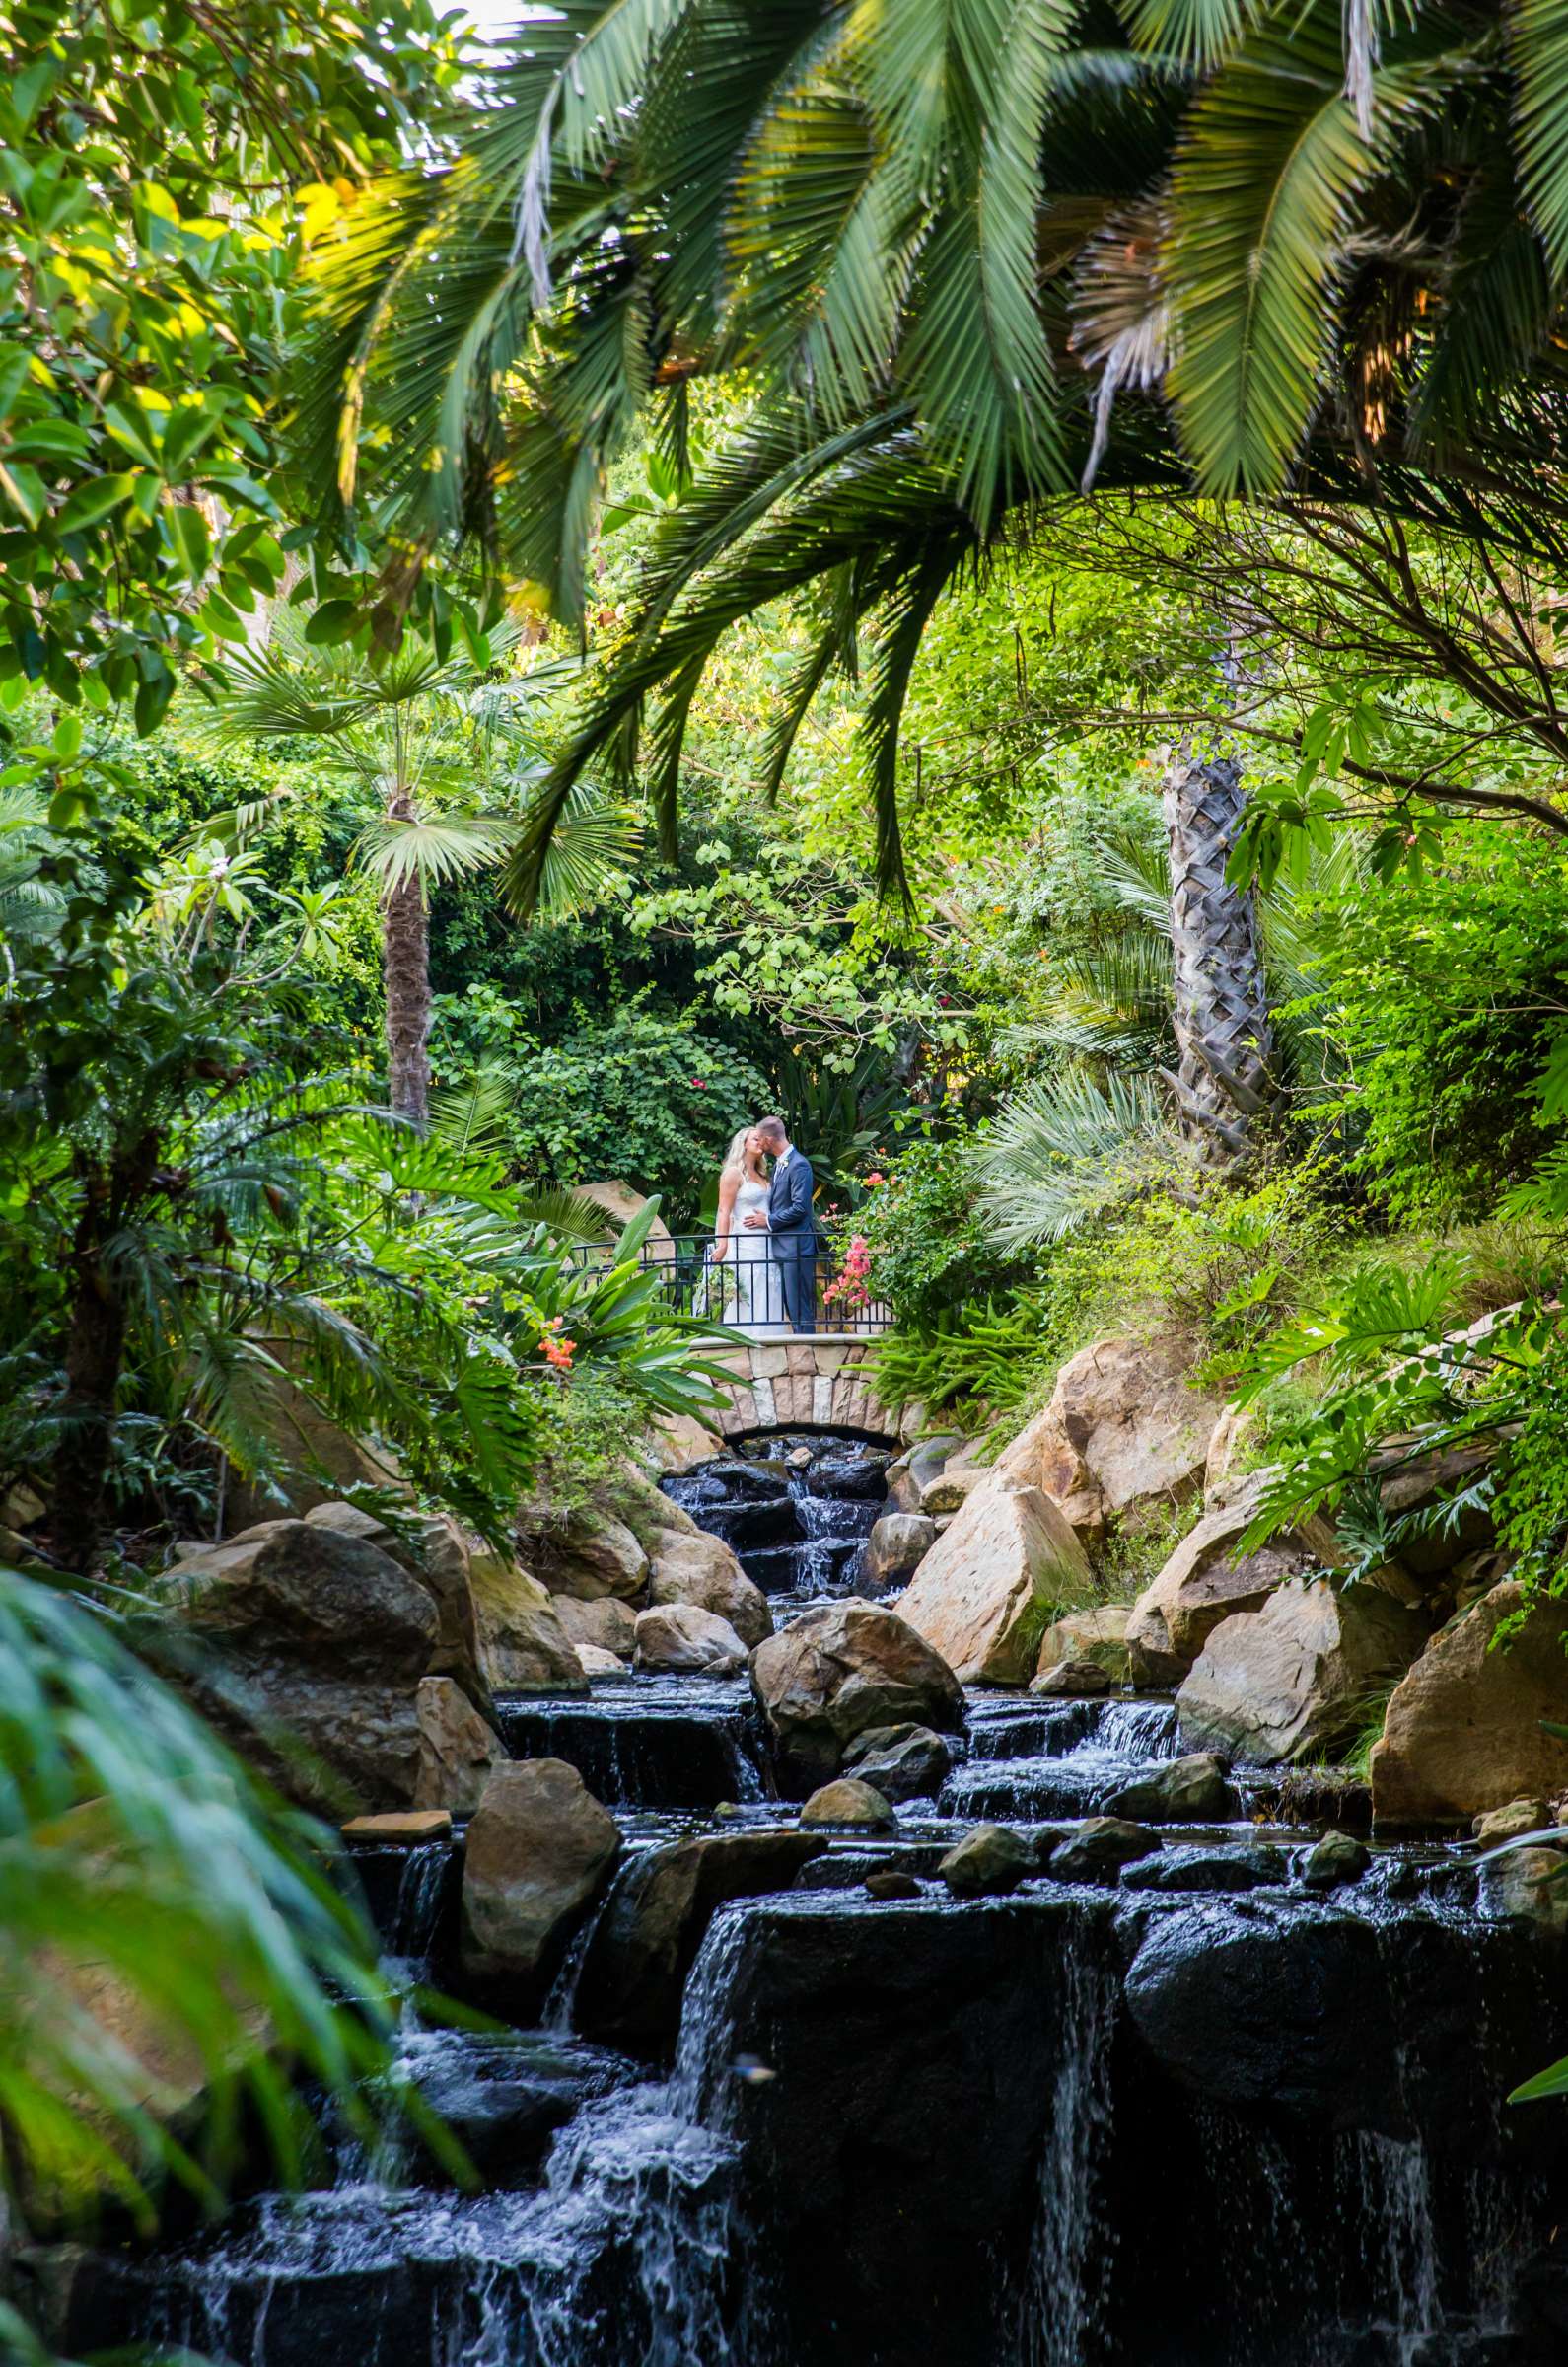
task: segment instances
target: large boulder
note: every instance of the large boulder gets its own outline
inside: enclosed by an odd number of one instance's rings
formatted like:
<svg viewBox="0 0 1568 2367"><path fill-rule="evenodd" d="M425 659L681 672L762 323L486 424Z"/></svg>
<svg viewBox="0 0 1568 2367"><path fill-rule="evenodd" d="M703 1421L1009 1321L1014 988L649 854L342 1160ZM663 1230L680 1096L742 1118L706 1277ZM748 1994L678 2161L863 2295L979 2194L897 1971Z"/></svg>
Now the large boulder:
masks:
<svg viewBox="0 0 1568 2367"><path fill-rule="evenodd" d="M864 1584L877 1592L902 1585L912 1576L937 1541L938 1533L935 1520L928 1516L894 1511L884 1515L874 1524L862 1554L861 1571Z"/></svg>
<svg viewBox="0 0 1568 2367"><path fill-rule="evenodd" d="M1540 1601L1508 1636L1498 1641L1500 1627L1520 1619L1525 1598L1517 1581L1498 1585L1437 1635L1403 1678L1389 1702L1383 1735L1371 1754L1374 1816L1380 1828L1458 1822L1529 1795L1552 1800L1568 1783L1568 1743L1544 1730L1543 1721L1568 1724L1568 1607L1560 1601Z"/></svg>
<svg viewBox="0 0 1568 2367"><path fill-rule="evenodd" d="M682 1604L696 1607L725 1620L748 1648L773 1632L773 1621L765 1595L746 1574L732 1548L723 1540L691 1529L690 1535L673 1530L661 1534L655 1552L649 1589L649 1602L655 1606Z"/></svg>
<svg viewBox="0 0 1568 2367"><path fill-rule="evenodd" d="M475 1702L484 1703L486 1688L471 1581L472 1558L485 1549L448 1515L428 1516L393 1528L359 1507L335 1499L315 1506L304 1515L310 1525L332 1529L336 1534L357 1537L377 1546L428 1588L438 1604L438 1633L429 1671L453 1676Z"/></svg>
<svg viewBox="0 0 1568 2367"><path fill-rule="evenodd" d="M492 1769L467 1833L462 1899L462 1958L468 1976L492 1990L520 1983L528 1996L535 1993L580 1913L595 1895L618 1851L619 1837L614 1819L588 1791L578 1770L562 1761L546 1758L505 1762Z"/></svg>
<svg viewBox="0 0 1568 2367"><path fill-rule="evenodd" d="M479 1546L470 1551L469 1579L477 1625L481 1674L493 1690L558 1692L583 1690L586 1682L572 1639L557 1609L557 1601L537 1579L511 1558ZM577 1609L588 1609L563 1596L558 1603Z"/></svg>
<svg viewBox="0 0 1568 2367"><path fill-rule="evenodd" d="M1131 1612L1126 1604L1105 1604L1084 1611L1071 1612L1049 1625L1042 1636L1037 1666L1040 1677L1067 1663L1095 1663L1113 1685L1128 1681L1129 1655L1126 1640Z"/></svg>
<svg viewBox="0 0 1568 2367"><path fill-rule="evenodd" d="M996 1469L1004 1477L1041 1489L1055 1500L1080 1536L1098 1540L1112 1520L1123 1525L1188 1500L1201 1486L1209 1441L1222 1401L1190 1384L1193 1347L1184 1333L1169 1332L1152 1335L1122 1334L1096 1341L1061 1367L1050 1401L999 1458Z"/></svg>
<svg viewBox="0 0 1568 2367"><path fill-rule="evenodd" d="M279 1517L304 1517L315 1507L338 1499L350 1488L400 1489L405 1485L395 1458L388 1449L343 1429L279 1366L275 1355L270 1362L241 1364L232 1379L233 1400L239 1427L265 1448L266 1477L249 1477L232 1470L225 1496L226 1519L235 1533Z"/></svg>
<svg viewBox="0 0 1568 2367"><path fill-rule="evenodd" d="M550 1592L589 1601L608 1596L630 1601L644 1591L650 1572L649 1554L630 1526L596 1498L571 1507L564 1517L537 1530L530 1539L530 1555Z"/></svg>
<svg viewBox="0 0 1568 2367"><path fill-rule="evenodd" d="M1272 1593L1284 1580L1340 1559L1335 1540L1325 1524L1315 1518L1248 1550L1240 1542L1254 1516L1266 1476L1259 1472L1226 1503L1206 1513L1183 1540L1134 1605L1126 1624L1125 1639L1132 1683L1145 1687L1170 1688L1182 1683L1214 1629L1234 1614L1260 1611Z"/></svg>
<svg viewBox="0 0 1568 2367"><path fill-rule="evenodd" d="M747 1666L747 1649L740 1636L725 1618L694 1605L677 1603L653 1607L639 1614L636 1624L636 1666L652 1672L727 1676L737 1674Z"/></svg>
<svg viewBox="0 0 1568 2367"><path fill-rule="evenodd" d="M907 1723L870 1730L858 1736L844 1751L844 1769L873 1785L887 1799L894 1804L937 1795L953 1764L953 1752L948 1740L925 1726Z"/></svg>
<svg viewBox="0 0 1568 2367"><path fill-rule="evenodd" d="M354 1808L405 1806L413 1801L420 1755L415 1690L436 1657L442 1614L429 1585L367 1539L301 1519L261 1524L225 1543L186 1553L174 1570L180 1622L213 1649L213 1661L180 1678L186 1689L253 1763L291 1797L341 1816Z"/></svg>
<svg viewBox="0 0 1568 2367"><path fill-rule="evenodd" d="M1457 1515L1439 1513L1449 1499L1467 1493L1497 1456L1495 1441L1411 1455L1412 1442L1395 1438L1385 1441L1371 1463L1383 1511L1392 1521L1415 1516L1415 1533L1402 1538L1398 1550L1401 1562L1416 1576L1427 1581L1441 1579L1471 1554L1491 1548L1497 1542L1490 1509L1485 1503L1466 1503Z"/></svg>
<svg viewBox="0 0 1568 2367"><path fill-rule="evenodd" d="M1034 1671L1043 1632L1063 1607L1092 1599L1093 1581L1083 1547L1055 1504L1038 1489L988 1476L925 1557L898 1605L899 1614L938 1651L962 1681L1024 1685Z"/></svg>
<svg viewBox="0 0 1568 2367"><path fill-rule="evenodd" d="M1297 1905L1281 1911L1253 1897L1243 1911L1220 1902L1153 1923L1128 1972L1124 1991L1134 2026L1155 2056L1205 2104L1244 2109L1267 2107L1322 2117L1333 2127L1401 2128L1403 2111L1392 2074L1398 2057L1377 1926L1328 1908Z"/></svg>
<svg viewBox="0 0 1568 2367"><path fill-rule="evenodd" d="M829 1846L823 1833L768 1829L760 1831L694 1835L638 1852L620 1878L590 1942L574 2008L579 2027L597 2039L634 2045L673 2039L678 2025L683 1986L714 1911L730 1901L789 1889L802 1866Z"/></svg>
<svg viewBox="0 0 1568 2367"><path fill-rule="evenodd" d="M477 1808L491 1769L506 1757L497 1734L451 1677L436 1675L421 1679L415 1696L420 1749L414 1795L416 1809L443 1809L458 1815L469 1815Z"/></svg>
<svg viewBox="0 0 1568 2367"><path fill-rule="evenodd" d="M1426 1620L1371 1583L1337 1589L1328 1579L1291 1579L1275 1591L1260 1610L1227 1618L1213 1632L1176 1696L1183 1746L1189 1750L1217 1749L1255 1764L1272 1764L1338 1748L1351 1740L1366 1717L1369 1697L1407 1669L1426 1640Z"/></svg>
<svg viewBox="0 0 1568 2367"><path fill-rule="evenodd" d="M586 1648L608 1653L629 1664L635 1651L636 1611L618 1598L606 1597L589 1603L565 1596L549 1598L564 1634L580 1658Z"/></svg>
<svg viewBox="0 0 1568 2367"><path fill-rule="evenodd" d="M832 1779L812 1793L800 1811L802 1826L881 1830L891 1829L896 1822L891 1802L871 1784L859 1777L845 1776Z"/></svg>
<svg viewBox="0 0 1568 2367"><path fill-rule="evenodd" d="M947 1662L896 1613L852 1597L806 1614L759 1646L751 1656L750 1677L784 1774L801 1794L839 1773L846 1745L870 1729L913 1722L951 1732L962 1729L964 1713L962 1690Z"/></svg>
<svg viewBox="0 0 1568 2367"><path fill-rule="evenodd" d="M686 1472L712 1459L721 1452L722 1440L695 1415L667 1415L655 1424L649 1440L649 1456L661 1471L672 1475Z"/></svg>

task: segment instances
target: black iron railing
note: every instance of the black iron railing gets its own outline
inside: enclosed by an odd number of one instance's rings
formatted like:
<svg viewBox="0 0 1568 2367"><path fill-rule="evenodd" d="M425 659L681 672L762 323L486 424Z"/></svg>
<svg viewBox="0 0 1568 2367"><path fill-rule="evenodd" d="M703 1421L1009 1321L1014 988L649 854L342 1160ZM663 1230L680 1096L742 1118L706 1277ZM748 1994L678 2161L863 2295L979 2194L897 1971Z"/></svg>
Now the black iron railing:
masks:
<svg viewBox="0 0 1568 2367"><path fill-rule="evenodd" d="M712 1233L656 1236L643 1246L641 1263L660 1272L671 1309L686 1315L705 1316L755 1336L784 1338L798 1332L877 1334L891 1328L890 1306L872 1296L865 1247L851 1228L820 1227L816 1255L804 1254L785 1238L732 1234L721 1255ZM576 1254L585 1262L596 1262L605 1253L587 1249Z"/></svg>

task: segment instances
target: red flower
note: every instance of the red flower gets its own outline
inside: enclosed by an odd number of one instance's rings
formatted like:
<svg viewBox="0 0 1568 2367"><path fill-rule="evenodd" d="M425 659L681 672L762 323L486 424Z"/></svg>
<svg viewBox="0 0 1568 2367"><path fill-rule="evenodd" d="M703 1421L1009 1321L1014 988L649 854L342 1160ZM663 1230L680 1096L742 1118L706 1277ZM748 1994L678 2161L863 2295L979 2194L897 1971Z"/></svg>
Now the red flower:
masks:
<svg viewBox="0 0 1568 2367"><path fill-rule="evenodd" d="M864 1181L867 1187L872 1188L880 1186L885 1183L886 1179L880 1171L873 1171L866 1176Z"/></svg>
<svg viewBox="0 0 1568 2367"><path fill-rule="evenodd" d="M705 1082L699 1077L692 1077L689 1081L693 1088L700 1091L706 1091Z"/></svg>

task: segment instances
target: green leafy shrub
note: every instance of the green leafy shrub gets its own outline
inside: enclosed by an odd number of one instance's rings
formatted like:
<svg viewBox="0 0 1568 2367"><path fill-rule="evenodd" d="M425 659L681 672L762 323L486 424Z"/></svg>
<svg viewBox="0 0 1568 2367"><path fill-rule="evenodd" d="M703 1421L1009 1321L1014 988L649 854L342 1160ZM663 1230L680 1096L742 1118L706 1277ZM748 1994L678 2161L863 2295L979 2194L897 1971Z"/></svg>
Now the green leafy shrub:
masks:
<svg viewBox="0 0 1568 2367"><path fill-rule="evenodd" d="M1316 960L1351 1082L1338 1107L1361 1139L1361 1165L1396 1218L1452 1223L1490 1215L1504 1191L1526 1179L1550 1139L1532 1087L1562 1027L1559 980L1568 968L1568 858L1559 842L1497 825L1457 825L1447 834L1442 869L1400 882L1397 894L1365 890L1338 902L1338 929L1321 934Z"/></svg>
<svg viewBox="0 0 1568 2367"><path fill-rule="evenodd" d="M714 1177L734 1132L771 1110L770 1088L755 1068L721 1040L629 1006L603 1025L583 1028L555 1045L519 1047L511 1059L513 1110L508 1148L517 1167L530 1178L569 1184L604 1178L619 1178L646 1192L660 1193L675 1222L693 1222L707 1183Z"/></svg>
<svg viewBox="0 0 1568 2367"><path fill-rule="evenodd" d="M992 1301L948 1314L944 1326L932 1334L893 1332L880 1343L875 1358L875 1388L884 1401L892 1404L917 1399L933 1411L951 1410L962 1416L1007 1411L1026 1399L1051 1340L1049 1306L1036 1294L1020 1294L1000 1305Z"/></svg>
<svg viewBox="0 0 1568 2367"><path fill-rule="evenodd" d="M905 1145L886 1181L873 1187L856 1214L856 1223L873 1247L872 1295L889 1303L899 1327L934 1336L955 1310L986 1304L1012 1286L1033 1278L1038 1259L1002 1249L976 1209L967 1136L956 1135L917 1139Z"/></svg>

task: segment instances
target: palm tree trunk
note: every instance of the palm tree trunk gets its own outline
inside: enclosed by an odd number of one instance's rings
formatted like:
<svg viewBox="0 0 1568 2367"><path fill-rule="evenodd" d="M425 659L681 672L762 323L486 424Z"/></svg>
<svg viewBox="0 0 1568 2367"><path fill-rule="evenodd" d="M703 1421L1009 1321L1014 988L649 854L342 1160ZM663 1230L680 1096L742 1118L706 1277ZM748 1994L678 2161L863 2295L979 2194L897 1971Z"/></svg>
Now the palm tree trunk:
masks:
<svg viewBox="0 0 1568 2367"><path fill-rule="evenodd" d="M1225 877L1247 803L1244 775L1236 757L1221 754L1196 763L1184 745L1168 764L1163 791L1169 848L1174 970L1174 1017L1179 1064L1170 1081L1176 1091L1183 1135L1198 1166L1223 1172L1246 1158L1252 1121L1273 1112L1279 1096L1272 1074L1273 1042L1254 897ZM1246 680L1233 635L1222 672L1234 696Z"/></svg>
<svg viewBox="0 0 1568 2367"><path fill-rule="evenodd" d="M65 1356L66 1391L60 1406L60 1435L51 1470L50 1541L56 1557L65 1568L84 1577L91 1575L97 1560L105 1514L126 1330L126 1310L122 1289L107 1251L141 1203L157 1162L158 1136L149 1131L115 1154L107 1168L80 1162L76 1171L83 1194L67 1264L69 1311Z"/></svg>
<svg viewBox="0 0 1568 2367"><path fill-rule="evenodd" d="M422 883L412 875L390 890L382 900L384 982L390 1106L422 1131L427 1127L430 1078L428 1044L431 1012L428 920ZM408 819L412 813L411 800L399 799L389 807L393 819Z"/></svg>

